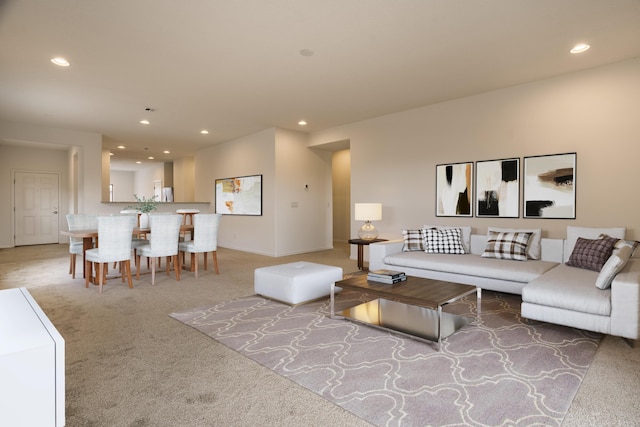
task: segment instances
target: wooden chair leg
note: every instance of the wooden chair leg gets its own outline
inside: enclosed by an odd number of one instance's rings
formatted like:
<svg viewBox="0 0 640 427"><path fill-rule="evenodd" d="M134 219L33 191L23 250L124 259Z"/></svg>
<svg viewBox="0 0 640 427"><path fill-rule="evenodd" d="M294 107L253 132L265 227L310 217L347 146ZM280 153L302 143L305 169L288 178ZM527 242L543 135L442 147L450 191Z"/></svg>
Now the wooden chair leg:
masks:
<svg viewBox="0 0 640 427"><path fill-rule="evenodd" d="M196 266L198 261L197 255L195 252L191 252L190 255L190 271L195 271Z"/></svg>
<svg viewBox="0 0 640 427"><path fill-rule="evenodd" d="M86 272L85 276L85 280L86 288L88 288L91 279L93 267L91 262L85 260L85 272Z"/></svg>
<svg viewBox="0 0 640 427"><path fill-rule="evenodd" d="M109 265L108 263L104 263L102 266L102 273L101 277L102 277L101 283L106 285L106 281L108 272Z"/></svg>
<svg viewBox="0 0 640 427"><path fill-rule="evenodd" d="M133 287L131 271L131 264L130 260L126 260L125 262L124 260L124 269L126 272L126 276L127 274L129 288L132 289Z"/></svg>
<svg viewBox="0 0 640 427"><path fill-rule="evenodd" d="M76 254L70 254L70 274L72 275L72 279L75 279L76 265Z"/></svg>
<svg viewBox="0 0 640 427"><path fill-rule="evenodd" d="M193 258L195 262L194 270L195 272L195 277L197 280L198 276L198 272L199 262L198 255L199 254L195 253L193 254ZM205 266L206 264L206 253L205 255ZM206 266L205 269L206 271Z"/></svg>
<svg viewBox="0 0 640 427"><path fill-rule="evenodd" d="M170 276L170 272L171 258L172 257L168 256L166 258L166 275L169 276Z"/></svg>
<svg viewBox="0 0 640 427"><path fill-rule="evenodd" d="M140 276L140 255L136 255L136 279L139 280Z"/></svg>
<svg viewBox="0 0 640 427"><path fill-rule="evenodd" d="M218 264L217 255L217 251L213 251L212 254L212 256L214 264L214 269L216 274L219 274Z"/></svg>
<svg viewBox="0 0 640 427"><path fill-rule="evenodd" d="M182 268L180 260L180 258L177 253L174 257L174 261L175 263L174 267L176 274L176 280L179 281L180 281L180 272Z"/></svg>
<svg viewBox="0 0 640 427"><path fill-rule="evenodd" d="M207 257L208 253L206 252L203 253L204 261L204 270L207 271L208 265L207 266L208 262L207 259L208 259Z"/></svg>

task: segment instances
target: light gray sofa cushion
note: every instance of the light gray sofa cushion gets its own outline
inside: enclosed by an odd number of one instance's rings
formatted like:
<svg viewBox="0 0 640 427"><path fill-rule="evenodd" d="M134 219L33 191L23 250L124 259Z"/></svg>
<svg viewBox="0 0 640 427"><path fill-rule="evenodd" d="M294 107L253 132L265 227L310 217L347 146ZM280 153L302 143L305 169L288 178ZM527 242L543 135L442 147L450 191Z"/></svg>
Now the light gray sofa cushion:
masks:
<svg viewBox="0 0 640 427"><path fill-rule="evenodd" d="M598 315L611 316L611 289L599 289L594 285L598 276L598 272L560 264L543 275L531 281L523 288L522 295L523 302Z"/></svg>
<svg viewBox="0 0 640 427"><path fill-rule="evenodd" d="M401 267L410 267L471 276L527 283L558 265L554 262L537 260L517 261L501 259L487 258L472 254L459 255L445 254L432 254L417 252L402 252L389 255L384 258L385 264Z"/></svg>

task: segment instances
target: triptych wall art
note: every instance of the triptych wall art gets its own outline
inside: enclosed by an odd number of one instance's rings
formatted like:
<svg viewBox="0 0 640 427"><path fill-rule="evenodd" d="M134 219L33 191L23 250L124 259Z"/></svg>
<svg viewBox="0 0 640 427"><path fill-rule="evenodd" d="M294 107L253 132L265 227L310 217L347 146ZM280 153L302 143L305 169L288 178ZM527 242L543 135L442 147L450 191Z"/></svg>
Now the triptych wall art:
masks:
<svg viewBox="0 0 640 427"><path fill-rule="evenodd" d="M521 180L520 158L513 158L479 161L475 161L475 176L473 162L467 162L436 165L436 216L445 217L472 217L475 206L475 216L493 218L519 218L521 181L524 194L523 201L523 218L576 219L576 196L575 189L576 167L576 153L559 154L524 157L524 172Z"/></svg>

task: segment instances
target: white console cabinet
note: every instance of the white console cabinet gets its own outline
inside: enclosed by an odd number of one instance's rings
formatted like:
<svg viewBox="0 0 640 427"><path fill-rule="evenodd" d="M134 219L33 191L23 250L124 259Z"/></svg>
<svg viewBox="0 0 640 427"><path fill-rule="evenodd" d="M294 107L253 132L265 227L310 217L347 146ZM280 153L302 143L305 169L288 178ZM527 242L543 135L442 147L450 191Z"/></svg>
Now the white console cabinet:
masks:
<svg viewBox="0 0 640 427"><path fill-rule="evenodd" d="M30 294L26 288L0 290L0 426L18 427L23 426L50 426L61 427L65 425L65 359L64 340Z"/></svg>

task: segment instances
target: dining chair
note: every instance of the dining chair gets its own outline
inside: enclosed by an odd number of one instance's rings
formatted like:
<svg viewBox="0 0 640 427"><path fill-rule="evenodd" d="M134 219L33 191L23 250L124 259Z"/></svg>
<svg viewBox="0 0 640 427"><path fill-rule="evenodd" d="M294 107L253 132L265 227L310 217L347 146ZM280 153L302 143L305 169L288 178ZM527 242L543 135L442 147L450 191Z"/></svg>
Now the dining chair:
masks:
<svg viewBox="0 0 640 427"><path fill-rule="evenodd" d="M66 217L69 231L96 229L97 227L97 215L89 214L67 214ZM78 238L70 237L69 248L70 257L69 272L75 280L76 264L76 259L77 255L83 255L84 249L82 238Z"/></svg>
<svg viewBox="0 0 640 427"><path fill-rule="evenodd" d="M217 255L217 241L218 231L221 215L219 214L197 214L193 216L194 234L194 239L190 241L179 242L179 250L183 253L191 253L191 264L195 269L195 277L198 278L198 253L204 253L204 269L207 270L207 256L208 252L212 252L212 257L214 264L215 273L219 274Z"/></svg>
<svg viewBox="0 0 640 427"><path fill-rule="evenodd" d="M114 262L121 262L122 282L127 275L129 288L133 288L131 273L131 238L136 221L135 216L125 215L119 215L115 216L102 216L98 217L98 247L87 251L85 256L86 272L86 287L90 286L89 285L93 270L93 265L96 264L96 275L94 276L97 280L99 285L99 292L102 293L103 285L106 281L107 264Z"/></svg>
<svg viewBox="0 0 640 427"><path fill-rule="evenodd" d="M177 282L180 280L180 273L181 265L179 256L178 246L181 221L183 216L175 214L151 214L149 219L150 227L149 243L138 247L136 259L136 278L139 279L140 273L140 258L143 256L151 259L152 286L155 284L156 259L162 257L166 257L166 271L168 276L169 274L172 258Z"/></svg>

